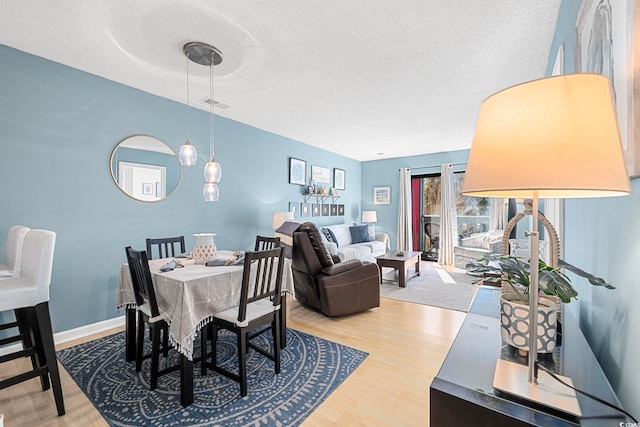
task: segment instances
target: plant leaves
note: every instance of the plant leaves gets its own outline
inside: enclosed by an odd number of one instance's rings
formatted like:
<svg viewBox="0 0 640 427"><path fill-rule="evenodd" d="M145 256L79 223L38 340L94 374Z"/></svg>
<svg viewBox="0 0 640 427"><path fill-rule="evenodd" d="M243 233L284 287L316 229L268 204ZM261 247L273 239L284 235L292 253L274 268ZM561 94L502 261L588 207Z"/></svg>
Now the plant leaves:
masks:
<svg viewBox="0 0 640 427"><path fill-rule="evenodd" d="M598 277L579 268L559 258L558 263L559 266L565 268L570 271L577 275L582 277L588 279L589 283L595 286L603 286L608 289L616 289L615 287L607 282L602 278Z"/></svg>

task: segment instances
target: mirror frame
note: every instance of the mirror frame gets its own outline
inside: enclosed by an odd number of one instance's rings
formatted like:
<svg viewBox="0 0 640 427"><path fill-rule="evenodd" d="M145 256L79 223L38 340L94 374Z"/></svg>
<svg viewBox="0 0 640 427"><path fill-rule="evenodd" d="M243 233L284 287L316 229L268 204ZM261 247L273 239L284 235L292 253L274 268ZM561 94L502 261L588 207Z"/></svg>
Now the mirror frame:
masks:
<svg viewBox="0 0 640 427"><path fill-rule="evenodd" d="M147 134L134 134L121 139L114 147L111 152L109 159L109 170L114 183L120 191L132 199L141 202L150 203L161 202L176 193L182 181L183 175L182 166L174 149L165 142L158 138ZM127 192L120 184L118 178L115 173L114 166L114 159L117 150L124 142L133 138L140 138L140 137L152 139L164 145L173 155L177 164L179 173L179 177L175 187L162 198L155 200L149 200L141 199Z"/></svg>

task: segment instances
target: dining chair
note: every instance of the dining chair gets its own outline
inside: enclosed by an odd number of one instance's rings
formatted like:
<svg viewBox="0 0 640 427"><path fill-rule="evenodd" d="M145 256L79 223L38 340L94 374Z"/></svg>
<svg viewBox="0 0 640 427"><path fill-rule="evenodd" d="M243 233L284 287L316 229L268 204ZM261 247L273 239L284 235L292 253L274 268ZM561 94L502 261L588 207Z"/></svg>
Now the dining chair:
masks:
<svg viewBox="0 0 640 427"><path fill-rule="evenodd" d="M6 278L0 281L0 312L13 310L16 315L16 322L0 325L0 331L16 327L28 337L16 336L0 339L0 346L17 341L23 341L23 349L1 356L0 363L24 357L31 357L32 370L2 379L0 383L0 390L39 376L43 391L52 388L59 417L65 414L64 402L49 310L49 290L51 279L56 236L54 231L34 229L28 231L24 237L21 255L21 265L18 277Z"/></svg>
<svg viewBox="0 0 640 427"><path fill-rule="evenodd" d="M208 368L229 378L240 383L240 390L241 396L247 396L247 375L246 371L247 347L274 361L276 375L280 372L280 353L281 343L280 328L281 290L284 260L283 248L279 247L271 250L246 253L245 258L240 299L239 305L215 314L210 324L211 328L205 327L201 328L201 364L202 374L205 375ZM217 365L217 335L220 328L228 330L237 335L238 369L237 374ZM271 353L249 341L267 330L271 330L273 340ZM210 329L213 336L211 353L207 353L208 336ZM265 328L253 334L254 328L270 323L270 327ZM208 361L210 355L212 362Z"/></svg>
<svg viewBox="0 0 640 427"><path fill-rule="evenodd" d="M9 228L7 235L5 257L5 263L0 265L0 277L8 277L17 276L20 270L21 265L22 249L24 238L26 234L31 228L19 225L15 225Z"/></svg>
<svg viewBox="0 0 640 427"><path fill-rule="evenodd" d="M257 235L256 238L254 251L261 251L268 250L280 247L280 237L269 237Z"/></svg>
<svg viewBox="0 0 640 427"><path fill-rule="evenodd" d="M174 257L185 252L185 243L184 236L176 236L178 237L158 238L146 238L146 250L148 259L154 259L152 253L152 249L154 246L157 248L158 256L156 259ZM180 252L176 251L175 244L180 244Z"/></svg>
<svg viewBox="0 0 640 427"><path fill-rule="evenodd" d="M129 245L125 250L132 283L136 300L138 317L137 328L136 355L136 371L141 372L143 360L151 358L150 389L155 390L160 376L179 369L179 365L171 366L159 371L160 340L162 331L162 356L167 357L169 348L168 331L168 323L164 315L159 311L148 262L146 251L133 250ZM145 325L149 325L152 346L151 353L144 355Z"/></svg>

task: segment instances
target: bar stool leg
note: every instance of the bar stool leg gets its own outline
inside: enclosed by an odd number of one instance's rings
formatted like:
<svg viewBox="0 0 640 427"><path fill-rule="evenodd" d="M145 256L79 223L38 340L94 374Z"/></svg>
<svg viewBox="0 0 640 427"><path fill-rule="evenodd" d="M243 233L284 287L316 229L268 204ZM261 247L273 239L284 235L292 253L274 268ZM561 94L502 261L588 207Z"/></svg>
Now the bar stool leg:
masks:
<svg viewBox="0 0 640 427"><path fill-rule="evenodd" d="M44 352L53 390L54 397L56 404L58 415L61 416L65 414L63 397L57 360L55 352L55 348L48 304L48 301L35 305L35 312L37 320L37 329L39 329L42 346Z"/></svg>

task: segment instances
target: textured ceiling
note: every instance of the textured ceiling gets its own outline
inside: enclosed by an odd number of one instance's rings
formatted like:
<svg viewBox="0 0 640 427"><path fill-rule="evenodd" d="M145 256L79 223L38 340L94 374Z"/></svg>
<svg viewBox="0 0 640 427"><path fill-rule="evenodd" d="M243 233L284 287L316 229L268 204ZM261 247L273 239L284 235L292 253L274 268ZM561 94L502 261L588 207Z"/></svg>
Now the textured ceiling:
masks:
<svg viewBox="0 0 640 427"><path fill-rule="evenodd" d="M81 1L2 0L0 43L170 99L186 103L186 61L181 47L192 40L216 45L225 59L215 70L215 100L230 107L215 109L216 114L361 161L469 148L480 103L489 95L514 84L544 76L557 17L560 0L530 1L504 0L307 0L246 0L202 1L136 0ZM209 96L209 68L190 63L190 104L207 111L208 105L201 101Z"/></svg>

